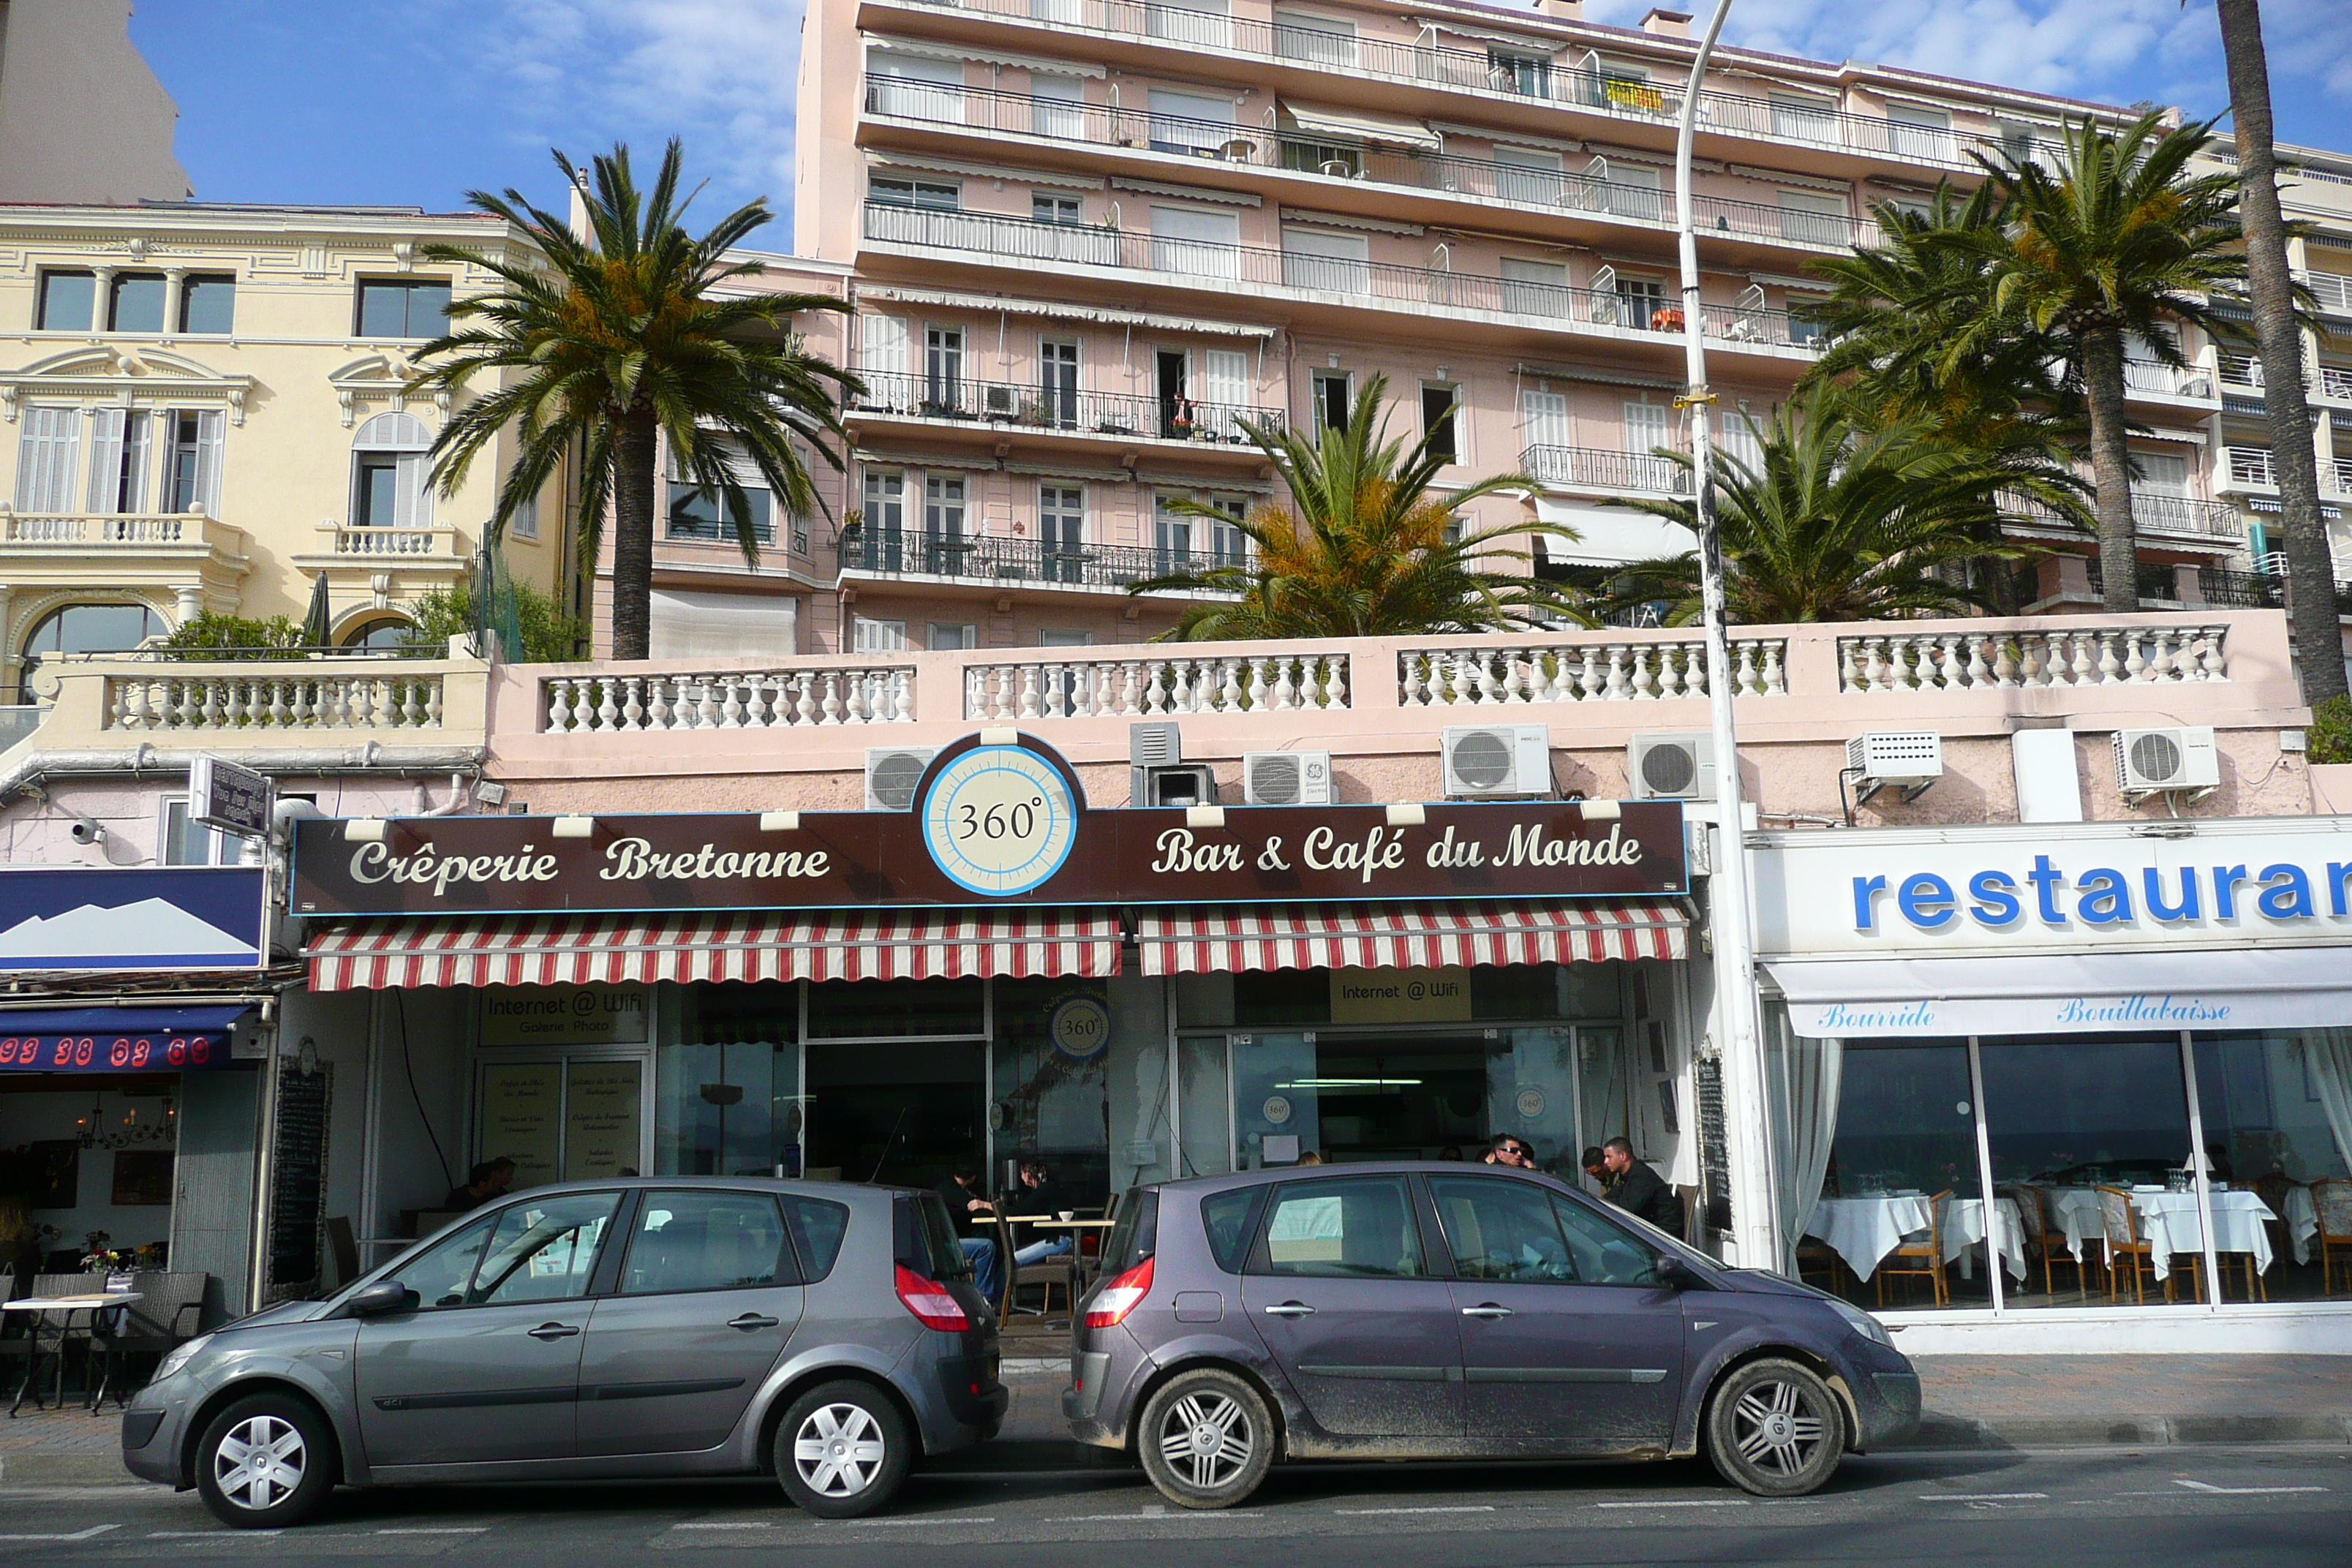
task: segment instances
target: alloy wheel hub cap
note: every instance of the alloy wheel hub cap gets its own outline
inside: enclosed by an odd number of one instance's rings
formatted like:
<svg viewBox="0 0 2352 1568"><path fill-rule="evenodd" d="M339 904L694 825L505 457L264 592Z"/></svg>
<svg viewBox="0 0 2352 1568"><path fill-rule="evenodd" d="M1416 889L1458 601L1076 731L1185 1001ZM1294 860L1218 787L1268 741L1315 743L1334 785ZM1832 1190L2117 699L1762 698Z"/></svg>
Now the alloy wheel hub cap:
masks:
<svg viewBox="0 0 2352 1568"><path fill-rule="evenodd" d="M1785 1414L1774 1413L1767 1417L1761 1425L1762 1435L1769 1441L1777 1445L1791 1442L1794 1436L1794 1430L1792 1419Z"/></svg>
<svg viewBox="0 0 2352 1568"><path fill-rule="evenodd" d="M1213 1456L1218 1453L1223 1446L1224 1434L1213 1425L1204 1422L1195 1426L1192 1432L1195 1453Z"/></svg>

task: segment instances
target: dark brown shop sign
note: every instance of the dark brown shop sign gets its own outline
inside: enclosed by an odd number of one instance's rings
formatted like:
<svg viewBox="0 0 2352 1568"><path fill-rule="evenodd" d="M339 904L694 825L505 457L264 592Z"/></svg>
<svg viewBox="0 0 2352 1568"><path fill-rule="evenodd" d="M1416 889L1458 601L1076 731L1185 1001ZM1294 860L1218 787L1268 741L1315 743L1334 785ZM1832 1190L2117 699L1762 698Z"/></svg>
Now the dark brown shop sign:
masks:
<svg viewBox="0 0 2352 1568"><path fill-rule="evenodd" d="M392 820L379 842L349 842L339 820L298 825L292 900L297 914L677 910L856 906L1185 904L1269 900L1364 900L1619 897L1686 892L1683 815L1678 802L1624 802L1617 820L1586 822L1575 802L1430 804L1420 825L1392 826L1384 806L1225 807L1223 826L1189 826L1184 809L1080 810L1075 843L1059 870L1035 888L1007 899L981 896L948 878L927 849L914 812L801 813L792 826L764 828L759 813L598 816L589 837L554 837L547 817L491 816Z"/></svg>

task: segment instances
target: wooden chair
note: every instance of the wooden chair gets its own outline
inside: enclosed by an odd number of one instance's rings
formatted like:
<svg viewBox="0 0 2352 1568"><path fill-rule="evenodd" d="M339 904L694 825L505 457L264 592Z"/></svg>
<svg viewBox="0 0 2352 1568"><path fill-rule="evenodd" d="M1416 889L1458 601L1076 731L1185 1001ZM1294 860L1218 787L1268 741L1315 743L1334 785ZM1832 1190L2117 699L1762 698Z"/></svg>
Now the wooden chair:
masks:
<svg viewBox="0 0 2352 1568"><path fill-rule="evenodd" d="M200 1329L209 1276L200 1271L156 1272L136 1274L132 1288L142 1293L142 1300L119 1312L121 1321L100 1336L106 1349L107 1369L92 1407L102 1405L106 1391L117 1381L116 1358L136 1355L161 1357L194 1336Z"/></svg>
<svg viewBox="0 0 2352 1568"><path fill-rule="evenodd" d="M2047 1195L2042 1189L2024 1183L1997 1187L1995 1194L2011 1198L2017 1207L2029 1267L2038 1259L2044 1274L2045 1294L2054 1298L2053 1265L2073 1266L2077 1271L2078 1297L2087 1301L2087 1279L2084 1261L2067 1250L2063 1231L2054 1224L2047 1205Z"/></svg>
<svg viewBox="0 0 2352 1568"><path fill-rule="evenodd" d="M2105 1239L2110 1301L2119 1300L2118 1267L2128 1266L2135 1303L2145 1304L2146 1281L2153 1276L2153 1247L2141 1232L2138 1213L2127 1190L2101 1184L2094 1189L2099 1195L2102 1226ZM2201 1253L2175 1250L2170 1257L2174 1270L2163 1279L2164 1299L2168 1303L2177 1300L2176 1278L2185 1264L2196 1294L2191 1300L2201 1300Z"/></svg>
<svg viewBox="0 0 2352 1568"><path fill-rule="evenodd" d="M1941 1245L1941 1225L1943 1207L1952 1194L1948 1190L1927 1198L1929 1220L1924 1242L1906 1241L1898 1244L1880 1261L1873 1275L1877 1283L1877 1305L1885 1306L1885 1282L1888 1277L1929 1277L1936 1306L1948 1306L1949 1299Z"/></svg>
<svg viewBox="0 0 2352 1568"><path fill-rule="evenodd" d="M1809 1236L1801 1240L1794 1252L1801 1281L1810 1275L1819 1274L1828 1281L1826 1287L1832 1294L1844 1295L1844 1288L1840 1282L1841 1277L1847 1273L1843 1258L1826 1241Z"/></svg>
<svg viewBox="0 0 2352 1568"><path fill-rule="evenodd" d="M2282 1171L2275 1169L2250 1183L2251 1188L2270 1211L2272 1217L2263 1222L2271 1237L2273 1258L2292 1259L2292 1240L2286 1217L2290 1194L2299 1185Z"/></svg>
<svg viewBox="0 0 2352 1568"><path fill-rule="evenodd" d="M1016 1265L1017 1251L1010 1223L999 1213L994 1223L1004 1260L1007 1278L1000 1311L1000 1327L1009 1323L1015 1311L1015 1303L1021 1288L1028 1284L1044 1288L1038 1315L1050 1316L1053 1289L1057 1283L1063 1289L1066 1311L1074 1308L1077 1267L1075 1240L1069 1252L1024 1266Z"/></svg>
<svg viewBox="0 0 2352 1568"><path fill-rule="evenodd" d="M2316 1238L2320 1247L2323 1274L2323 1294L2332 1293L2334 1272L2340 1268L2347 1273L2347 1290L2352 1290L2352 1181L2342 1178L2323 1178L2309 1184L2318 1221Z"/></svg>

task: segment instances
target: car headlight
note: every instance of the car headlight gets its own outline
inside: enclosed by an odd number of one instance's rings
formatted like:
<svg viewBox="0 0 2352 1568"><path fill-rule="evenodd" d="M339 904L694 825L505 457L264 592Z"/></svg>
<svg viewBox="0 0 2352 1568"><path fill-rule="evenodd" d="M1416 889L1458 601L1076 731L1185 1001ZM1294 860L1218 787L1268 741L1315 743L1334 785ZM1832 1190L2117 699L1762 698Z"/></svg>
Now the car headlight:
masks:
<svg viewBox="0 0 2352 1568"><path fill-rule="evenodd" d="M1871 1313L1842 1300L1832 1299L1828 1304L1859 1333L1890 1350L1895 1348L1890 1333L1881 1322Z"/></svg>
<svg viewBox="0 0 2352 1568"><path fill-rule="evenodd" d="M152 1381L161 1382L172 1376L184 1368L208 1345L213 1335L205 1334L191 1340L169 1352L159 1363Z"/></svg>

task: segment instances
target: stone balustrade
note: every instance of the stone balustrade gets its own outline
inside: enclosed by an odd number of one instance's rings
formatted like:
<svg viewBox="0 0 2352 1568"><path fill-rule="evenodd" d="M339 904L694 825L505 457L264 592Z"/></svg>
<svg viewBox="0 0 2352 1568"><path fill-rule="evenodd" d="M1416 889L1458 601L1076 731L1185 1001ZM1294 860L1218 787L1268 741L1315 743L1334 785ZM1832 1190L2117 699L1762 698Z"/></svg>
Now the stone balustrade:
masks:
<svg viewBox="0 0 2352 1568"><path fill-rule="evenodd" d="M1259 653L1191 657L1132 650L1123 653L974 663L965 670L963 717L978 721L1264 713L1307 710L1345 710L1350 705L1348 654Z"/></svg>
<svg viewBox="0 0 2352 1568"><path fill-rule="evenodd" d="M1838 689L1841 692L1946 691L2223 681L2229 679L2226 625L2089 626L2054 622L2050 628L1979 632L1967 629L1846 635L1838 638Z"/></svg>
<svg viewBox="0 0 2352 1568"><path fill-rule="evenodd" d="M1565 637L1497 647L1456 648L1408 647L1398 653L1399 705L1409 708L1614 700L1663 700L1707 695L1704 637L1685 634L1630 638L1576 634L1574 640ZM1738 637L1731 642L1733 691L1740 696L1787 696L1786 637Z"/></svg>
<svg viewBox="0 0 2352 1568"><path fill-rule="evenodd" d="M268 730L339 731L438 730L445 720L444 680L439 673L411 673L390 660L368 670L315 674L159 669L152 675L109 676L105 682L105 728L139 732Z"/></svg>
<svg viewBox="0 0 2352 1568"><path fill-rule="evenodd" d="M543 729L550 733L571 733L882 724L910 721L913 715L912 670L907 667L860 665L847 667L552 678L544 680Z"/></svg>

